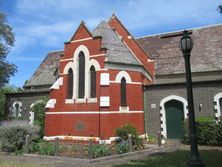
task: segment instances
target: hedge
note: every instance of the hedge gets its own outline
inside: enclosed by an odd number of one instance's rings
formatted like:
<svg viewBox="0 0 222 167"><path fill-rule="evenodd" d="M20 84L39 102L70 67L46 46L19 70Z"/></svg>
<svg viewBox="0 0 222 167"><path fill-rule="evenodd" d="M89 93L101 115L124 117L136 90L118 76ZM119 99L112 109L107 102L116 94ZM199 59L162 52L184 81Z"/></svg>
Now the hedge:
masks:
<svg viewBox="0 0 222 167"><path fill-rule="evenodd" d="M221 122L217 123L211 119L206 118L200 118L196 120L197 134L198 144L201 145L218 146L222 146L222 124ZM188 119L187 118L184 122L184 136L183 143L188 144L190 144L190 135Z"/></svg>
<svg viewBox="0 0 222 167"><path fill-rule="evenodd" d="M26 135L30 135L30 139L33 140L34 140L40 137L38 136L39 130L40 129L36 126L32 126L26 121L16 120L18 121L13 120L15 121L4 121L1 123L0 130L0 151L11 152L22 150L23 146L24 146L25 142Z"/></svg>

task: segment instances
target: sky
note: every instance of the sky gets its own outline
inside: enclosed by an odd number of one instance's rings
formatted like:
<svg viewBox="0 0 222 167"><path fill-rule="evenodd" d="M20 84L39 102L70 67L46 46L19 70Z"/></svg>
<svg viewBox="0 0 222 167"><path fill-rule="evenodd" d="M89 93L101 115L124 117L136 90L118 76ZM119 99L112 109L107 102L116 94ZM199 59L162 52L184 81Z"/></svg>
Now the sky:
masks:
<svg viewBox="0 0 222 167"><path fill-rule="evenodd" d="M222 15L217 10L217 6L222 3L222 0L135 0L0 0L0 11L7 14L8 24L12 27L15 34L15 46L11 48L10 52L7 57L8 61L18 66L18 72L10 80L10 85L21 87L24 85L25 81L29 79L35 71L48 52L56 50L63 50L64 46L64 42L68 42L83 19L90 31L91 31L103 20L107 20L111 17L113 12L117 16L134 37L138 37L161 33L174 31L211 25L222 23Z"/></svg>

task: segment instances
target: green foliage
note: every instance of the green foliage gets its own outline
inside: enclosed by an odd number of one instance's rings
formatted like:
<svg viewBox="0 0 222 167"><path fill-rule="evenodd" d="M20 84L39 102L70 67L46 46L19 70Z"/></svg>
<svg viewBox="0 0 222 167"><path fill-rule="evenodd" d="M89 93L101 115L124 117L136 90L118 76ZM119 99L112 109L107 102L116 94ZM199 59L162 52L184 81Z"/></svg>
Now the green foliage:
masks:
<svg viewBox="0 0 222 167"><path fill-rule="evenodd" d="M31 148L30 146L31 150L29 151L40 154L41 155L48 155L52 156L56 154L55 153L58 151L55 146L55 143L53 143L45 141L41 141L37 143L35 142L31 143Z"/></svg>
<svg viewBox="0 0 222 167"><path fill-rule="evenodd" d="M208 118L198 118L196 122L197 130L197 132L198 144L202 145L217 146L222 146L222 123L218 123L218 124L210 117L206 117ZM184 123L184 140L182 141L186 144L189 144L190 142L189 125L188 120L185 120Z"/></svg>
<svg viewBox="0 0 222 167"><path fill-rule="evenodd" d="M40 128L40 134L42 138L44 135L44 127L45 111L45 107L48 100L47 96L46 98L45 96L44 98L34 105L31 109L35 114L35 117L34 124L39 126Z"/></svg>
<svg viewBox="0 0 222 167"><path fill-rule="evenodd" d="M222 4L220 5L219 5L217 9L219 12L220 13L222 14Z"/></svg>
<svg viewBox="0 0 222 167"><path fill-rule="evenodd" d="M7 54L8 54L10 49L14 44L15 39L14 38L14 32L13 34L12 29L8 24L6 19L6 15L4 13L0 13L0 88L4 86L5 84L9 82L9 80L10 76L15 75L13 74L17 71L17 67L13 64L9 63L6 58Z"/></svg>
<svg viewBox="0 0 222 167"><path fill-rule="evenodd" d="M132 136L132 143L135 149L140 148L143 146L143 142L141 138L140 139L136 128L133 126L129 124L126 124L122 126L121 127L116 129L116 136L120 137L120 139L116 141L118 142L116 143L121 143L123 141L127 141L128 139L128 135L131 134Z"/></svg>
<svg viewBox="0 0 222 167"><path fill-rule="evenodd" d="M102 157L102 156L106 156L110 155L111 151L109 147L105 145L93 145L90 147L89 148L88 152L90 152L92 154L93 158Z"/></svg>
<svg viewBox="0 0 222 167"><path fill-rule="evenodd" d="M201 116L203 117L198 117L196 118L196 122L201 123L211 123L215 122L215 121L214 117L208 116Z"/></svg>
<svg viewBox="0 0 222 167"><path fill-rule="evenodd" d="M129 146L128 142L124 141L126 142L117 143L116 146L118 154L120 154L127 153L129 150Z"/></svg>
<svg viewBox="0 0 222 167"><path fill-rule="evenodd" d="M6 86L2 88L0 88L0 120L4 118L5 116L4 112L5 110L5 103L6 99L5 94L7 93L11 93L20 92L22 91L21 88L19 88L12 86Z"/></svg>
<svg viewBox="0 0 222 167"><path fill-rule="evenodd" d="M148 143L152 143L153 144L157 142L157 140L156 136L152 135L149 135L147 138Z"/></svg>
<svg viewBox="0 0 222 167"><path fill-rule="evenodd" d="M0 150L7 152L11 152L15 151L17 152L22 149L25 143L25 141L26 135L30 135L30 139L32 140L38 136L39 128L36 126L30 126L28 122L24 121L4 121L3 123L2 121L2 126L0 126Z"/></svg>

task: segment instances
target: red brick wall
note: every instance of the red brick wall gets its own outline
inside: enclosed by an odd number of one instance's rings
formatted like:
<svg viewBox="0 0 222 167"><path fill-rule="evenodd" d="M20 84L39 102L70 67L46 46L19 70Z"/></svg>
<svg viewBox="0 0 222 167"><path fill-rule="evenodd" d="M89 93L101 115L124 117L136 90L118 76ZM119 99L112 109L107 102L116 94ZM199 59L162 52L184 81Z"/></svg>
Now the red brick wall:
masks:
<svg viewBox="0 0 222 167"><path fill-rule="evenodd" d="M54 108L50 108L47 113L45 118L45 135L48 136L70 135L73 136L88 136L92 135L98 137L102 139L108 139L115 136L115 129L126 123L132 124L137 128L140 133L144 133L144 117L142 112L143 110L143 91L141 83L150 81L139 72L133 71L125 70L130 76L133 83L129 84L127 82L127 103L129 107L128 113L119 113L120 99L120 84L115 82L116 77L120 70L116 70L112 69L104 70L97 71L96 78L97 81L96 86L96 93L97 103L80 103L66 104L65 102L67 90L67 76L63 74L64 69L67 63L74 60L63 61L67 59L73 58L75 50L78 46L83 45L87 47L90 55L97 55L104 54L105 50L101 48L101 38L94 38L86 40L65 43L64 55L60 62L60 77L63 77L63 85L58 89L54 89L50 91L50 99L56 99L56 103ZM77 40L91 37L91 34L88 33L85 26L80 26L76 33L74 34L73 39ZM110 73L110 85L104 86L100 85L100 73ZM110 107L100 107L100 96L110 96ZM91 57L90 59L94 59L100 64L100 68L103 69L105 68L105 56ZM82 122L85 128L82 130L77 130L75 127L77 122ZM95 114L78 114L75 112L86 112L95 111ZM74 112L76 113L62 114L47 114L51 112L56 112L54 113L65 112ZM98 113L103 111L112 112L100 114ZM135 111L140 111L140 113L131 113ZM118 113L111 113L116 112Z"/></svg>

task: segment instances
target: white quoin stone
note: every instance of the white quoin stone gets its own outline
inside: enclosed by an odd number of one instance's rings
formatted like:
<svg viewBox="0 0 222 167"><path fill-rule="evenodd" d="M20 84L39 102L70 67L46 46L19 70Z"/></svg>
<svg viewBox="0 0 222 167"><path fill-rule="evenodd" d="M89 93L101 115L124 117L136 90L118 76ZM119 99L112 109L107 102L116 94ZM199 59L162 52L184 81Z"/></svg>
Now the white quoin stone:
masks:
<svg viewBox="0 0 222 167"><path fill-rule="evenodd" d="M51 89L59 89L59 87L63 85L63 78L61 77L59 78L58 78L56 82L49 88Z"/></svg>
<svg viewBox="0 0 222 167"><path fill-rule="evenodd" d="M50 99L47 103L45 107L46 108L54 108L56 103L56 99Z"/></svg>

